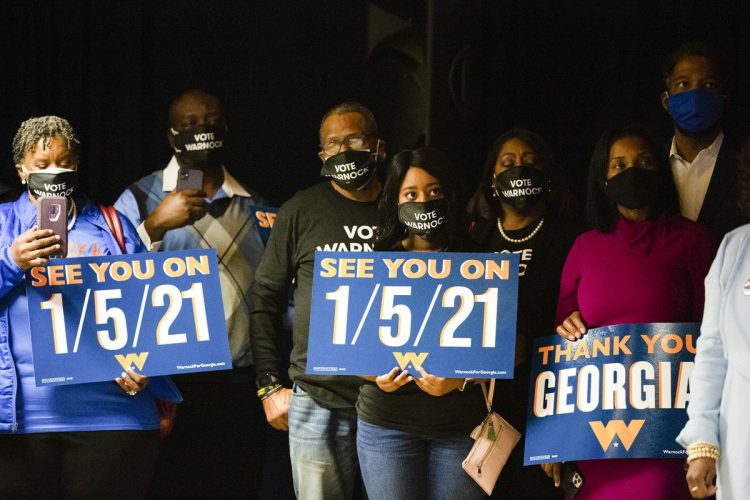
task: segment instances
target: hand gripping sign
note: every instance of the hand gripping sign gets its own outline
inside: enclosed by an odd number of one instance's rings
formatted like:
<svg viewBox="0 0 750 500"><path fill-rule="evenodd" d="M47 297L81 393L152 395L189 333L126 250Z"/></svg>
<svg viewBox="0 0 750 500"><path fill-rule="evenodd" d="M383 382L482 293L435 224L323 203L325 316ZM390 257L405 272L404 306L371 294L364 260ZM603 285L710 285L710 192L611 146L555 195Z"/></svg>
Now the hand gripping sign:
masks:
<svg viewBox="0 0 750 500"><path fill-rule="evenodd" d="M514 365L519 256L511 254L404 252L317 252L315 260L308 349L307 373L321 375L382 375L396 366L418 377L415 366L421 366L428 372L437 376L461 378L512 378Z"/></svg>
<svg viewBox="0 0 750 500"><path fill-rule="evenodd" d="M687 420L686 407L690 399L689 378L693 368L699 327L698 323L656 323L652 324L629 324L590 329L583 339L571 342L557 335L536 339L532 355L524 464L528 465L550 462L612 458L681 458L686 452L674 441Z"/></svg>
<svg viewBox="0 0 750 500"><path fill-rule="evenodd" d="M26 282L36 385L71 384L111 380L130 366L149 376L227 369L232 367L220 290L216 252L210 249L127 255L54 259L46 266L31 268L26 275Z"/></svg>

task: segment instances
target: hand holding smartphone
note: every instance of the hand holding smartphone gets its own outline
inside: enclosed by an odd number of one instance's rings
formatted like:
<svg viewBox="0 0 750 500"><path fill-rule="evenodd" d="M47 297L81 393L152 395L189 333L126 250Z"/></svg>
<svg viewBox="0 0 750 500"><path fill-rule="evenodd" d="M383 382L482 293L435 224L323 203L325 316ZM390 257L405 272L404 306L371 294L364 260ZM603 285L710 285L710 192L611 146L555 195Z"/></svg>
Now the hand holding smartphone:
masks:
<svg viewBox="0 0 750 500"><path fill-rule="evenodd" d="M580 490L584 485L584 478L579 468L575 462L565 462L562 464L561 477L561 482L560 486L563 490L566 496L570 499L574 499Z"/></svg>
<svg viewBox="0 0 750 500"><path fill-rule="evenodd" d="M67 217L69 206L69 199L65 197L50 197L44 196L37 199L38 223L38 229L51 229L54 233L60 237L59 243L60 247L56 252L50 255L50 257L66 257L68 250L68 238Z"/></svg>

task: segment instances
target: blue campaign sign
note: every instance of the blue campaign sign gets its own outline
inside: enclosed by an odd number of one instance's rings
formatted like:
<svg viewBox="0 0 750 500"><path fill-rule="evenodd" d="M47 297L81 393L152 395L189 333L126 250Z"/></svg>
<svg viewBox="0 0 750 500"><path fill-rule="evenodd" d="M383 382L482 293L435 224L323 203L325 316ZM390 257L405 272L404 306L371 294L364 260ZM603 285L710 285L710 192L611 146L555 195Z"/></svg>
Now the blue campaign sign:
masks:
<svg viewBox="0 0 750 500"><path fill-rule="evenodd" d="M690 399L689 378L693 368L696 341L699 334L699 323L655 323L620 325L591 329L581 340L571 342L557 335L537 339L532 354L529 411L528 409L524 465L564 461L615 458L680 458L686 452L674 441L687 420L686 407Z"/></svg>
<svg viewBox="0 0 750 500"><path fill-rule="evenodd" d="M51 261L48 265L33 268L26 273L26 281L36 385L71 384L112 380L128 366L150 376L228 369L232 367L220 290L216 251L209 249L112 256L69 258Z"/></svg>
<svg viewBox="0 0 750 500"><path fill-rule="evenodd" d="M271 230L275 221L278 209L273 207L259 206L253 206L251 209L255 217L255 224L263 241L264 245L267 244Z"/></svg>
<svg viewBox="0 0 750 500"><path fill-rule="evenodd" d="M444 377L469 378L512 378L514 363L519 259L515 254L406 252L316 252L309 335L307 373L321 375L381 375L397 366L419 376L414 368L421 365L427 372Z"/></svg>

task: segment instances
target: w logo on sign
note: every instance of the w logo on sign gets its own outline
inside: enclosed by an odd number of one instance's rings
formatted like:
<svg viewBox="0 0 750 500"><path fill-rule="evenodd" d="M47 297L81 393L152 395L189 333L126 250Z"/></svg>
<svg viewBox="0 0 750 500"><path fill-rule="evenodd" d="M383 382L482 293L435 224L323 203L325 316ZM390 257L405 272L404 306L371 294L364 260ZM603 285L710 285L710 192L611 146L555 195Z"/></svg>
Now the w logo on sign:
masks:
<svg viewBox="0 0 750 500"><path fill-rule="evenodd" d="M394 355L399 366L402 371L411 363L415 368L420 367L428 355L430 353L422 353L408 352L404 353L398 352L393 352Z"/></svg>
<svg viewBox="0 0 750 500"><path fill-rule="evenodd" d="M139 354L129 353L125 355L117 354L115 357L119 364L126 370L135 365L141 372L148 356L149 352L143 352Z"/></svg>
<svg viewBox="0 0 750 500"><path fill-rule="evenodd" d="M593 421L589 423L603 450L606 452L616 435L624 446L626 451L629 450L645 422L645 419L634 419L627 426L623 420L615 420L609 421L605 427L601 421ZM615 446L619 446L616 442Z"/></svg>

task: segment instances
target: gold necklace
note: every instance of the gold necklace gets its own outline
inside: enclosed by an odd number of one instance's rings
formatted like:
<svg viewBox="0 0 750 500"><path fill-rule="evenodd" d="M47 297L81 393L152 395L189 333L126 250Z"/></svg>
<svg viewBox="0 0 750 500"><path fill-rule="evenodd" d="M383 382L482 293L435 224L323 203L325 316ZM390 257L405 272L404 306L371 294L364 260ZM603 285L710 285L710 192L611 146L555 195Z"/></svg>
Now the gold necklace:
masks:
<svg viewBox="0 0 750 500"><path fill-rule="evenodd" d="M497 226L501 236L507 241L511 243L522 243L527 241L531 239L539 232L542 227L544 222L544 218L541 218L539 222L533 231L528 235L522 238L517 239L511 238L504 232L500 218L497 218Z"/></svg>

